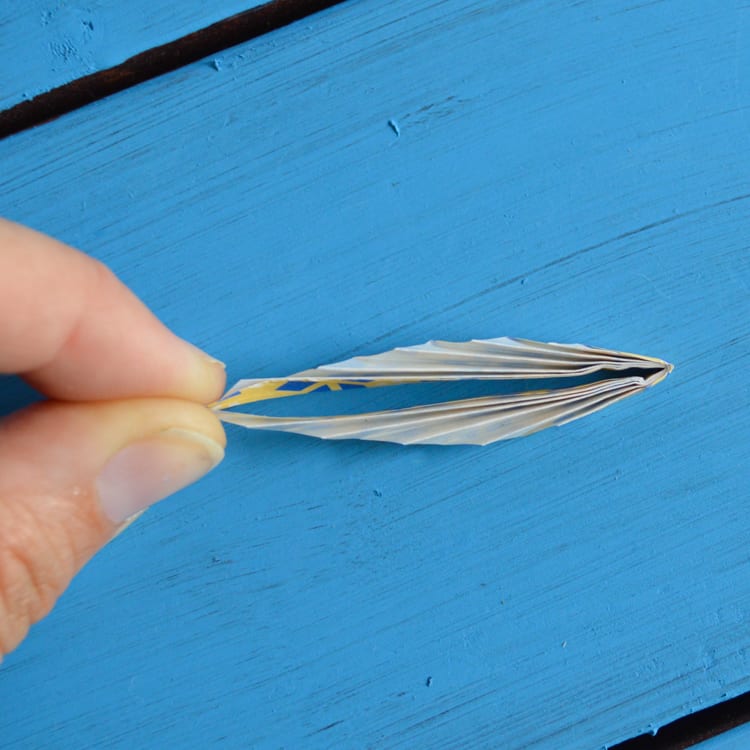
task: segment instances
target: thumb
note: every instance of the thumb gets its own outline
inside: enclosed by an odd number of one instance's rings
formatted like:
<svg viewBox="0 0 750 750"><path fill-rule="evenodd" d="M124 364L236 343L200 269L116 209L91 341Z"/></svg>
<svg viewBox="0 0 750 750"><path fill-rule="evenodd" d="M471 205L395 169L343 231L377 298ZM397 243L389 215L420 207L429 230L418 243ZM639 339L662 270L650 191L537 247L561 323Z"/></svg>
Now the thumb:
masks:
<svg viewBox="0 0 750 750"><path fill-rule="evenodd" d="M200 478L223 459L224 433L219 420L204 406L175 399L136 399L97 403L44 403L16 413L0 424L0 658L20 643L31 625L47 614L77 571L139 511Z"/></svg>

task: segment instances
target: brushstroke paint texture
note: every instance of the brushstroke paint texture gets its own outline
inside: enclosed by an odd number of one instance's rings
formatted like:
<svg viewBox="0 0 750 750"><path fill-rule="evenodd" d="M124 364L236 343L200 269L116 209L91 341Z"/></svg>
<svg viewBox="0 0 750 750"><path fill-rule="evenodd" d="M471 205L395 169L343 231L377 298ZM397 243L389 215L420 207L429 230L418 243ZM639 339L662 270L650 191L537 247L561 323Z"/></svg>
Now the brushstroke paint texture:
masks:
<svg viewBox="0 0 750 750"><path fill-rule="evenodd" d="M107 262L176 330L228 362L230 377L265 377L419 341L507 335L585 343L658 354L677 366L663 386L574 425L490 448L412 449L232 431L225 465L198 486L153 509L88 565L59 606L0 671L0 731L6 748L55 747L400 748L601 748L750 689L750 560L748 556L750 197L748 130L748 10L702 2L596 3L361 0L231 50L222 75L199 63L0 143L0 211L90 251Z"/></svg>
<svg viewBox="0 0 750 750"><path fill-rule="evenodd" d="M226 0L208 3L195 1L174 3L163 0L130 0L126 3L109 0L88 0L83 3L71 3L64 0L26 0L21 4L7 0L0 0L0 88L0 110L7 109L23 101L83 76L112 67L141 52L177 39L244 10L262 5L265 0Z"/></svg>

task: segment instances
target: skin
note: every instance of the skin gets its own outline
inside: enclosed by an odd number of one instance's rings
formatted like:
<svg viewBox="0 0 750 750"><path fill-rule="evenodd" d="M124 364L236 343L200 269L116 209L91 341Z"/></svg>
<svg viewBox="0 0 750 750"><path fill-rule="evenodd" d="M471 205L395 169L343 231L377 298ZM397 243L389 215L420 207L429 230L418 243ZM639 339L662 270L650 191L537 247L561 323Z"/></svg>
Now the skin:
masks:
<svg viewBox="0 0 750 750"><path fill-rule="evenodd" d="M46 615L80 568L125 525L112 521L100 507L96 479L106 462L126 445L168 429L196 431L223 447L225 439L221 424L205 405L220 397L225 379L223 366L169 331L105 266L82 253L34 231L0 219L0 373L17 373L50 399L0 420L0 658L18 645L33 624Z"/></svg>

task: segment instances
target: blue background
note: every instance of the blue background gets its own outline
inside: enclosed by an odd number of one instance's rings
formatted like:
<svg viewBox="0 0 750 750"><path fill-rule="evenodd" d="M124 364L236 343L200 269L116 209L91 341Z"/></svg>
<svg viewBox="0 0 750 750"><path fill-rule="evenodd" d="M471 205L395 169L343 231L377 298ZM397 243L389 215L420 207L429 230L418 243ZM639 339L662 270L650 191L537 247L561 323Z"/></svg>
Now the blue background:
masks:
<svg viewBox="0 0 750 750"><path fill-rule="evenodd" d="M661 386L578 423L489 448L413 448L231 431L226 463L198 485L153 509L86 567L54 612L4 664L0 677L0 730L6 747L416 747L593 748L615 743L749 688L750 592L747 522L750 307L747 11L734 2L597 2L353 1L224 53L218 70L206 60L0 142L0 211L103 258L173 329L228 362L230 378L270 376L435 338L458 340L506 335L589 344L663 357L677 368Z"/></svg>

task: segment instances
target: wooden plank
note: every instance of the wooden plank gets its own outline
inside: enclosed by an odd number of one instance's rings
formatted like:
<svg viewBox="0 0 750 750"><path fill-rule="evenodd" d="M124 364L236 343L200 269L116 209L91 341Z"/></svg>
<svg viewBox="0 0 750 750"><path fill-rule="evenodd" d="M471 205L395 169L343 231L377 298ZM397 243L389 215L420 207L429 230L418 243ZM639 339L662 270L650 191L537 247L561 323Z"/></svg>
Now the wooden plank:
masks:
<svg viewBox="0 0 750 750"><path fill-rule="evenodd" d="M655 390L568 427L485 449L416 449L231 432L227 463L199 486L154 509L89 565L54 613L2 667L0 729L7 746L123 746L534 748L603 748L748 689L750 582L747 548L749 295L747 106L746 12L739 5L686 2L575 4L473 0L361 0L232 50L220 72L200 63L0 143L0 210L104 258L174 329L229 362L230 376L271 375L436 337L458 340L507 334L614 347L664 357L677 365L674 374Z"/></svg>
<svg viewBox="0 0 750 750"><path fill-rule="evenodd" d="M118 65L127 59L144 51L177 39L237 13L264 4L265 0L223 0L219 4L194 1L174 3L163 0L136 0L126 3L103 0L83 5L53 0L29 0L21 6L17 3L0 2L0 59L5 62L0 68L0 111L81 77Z"/></svg>

